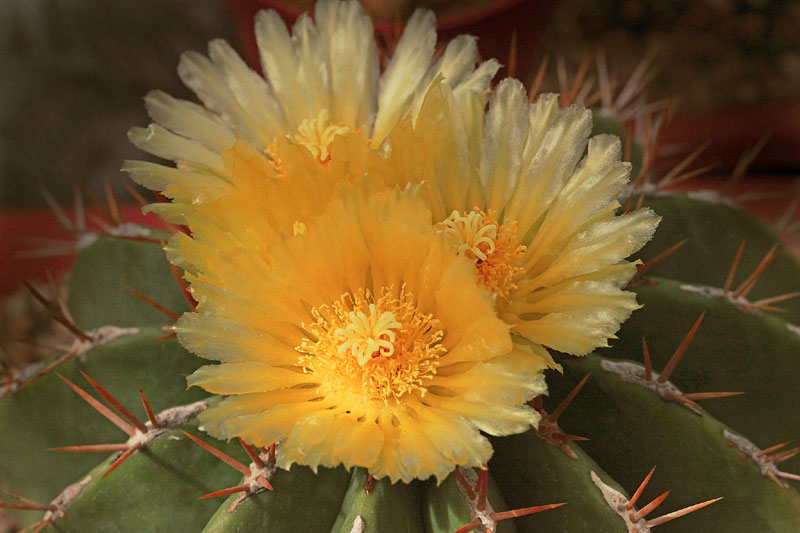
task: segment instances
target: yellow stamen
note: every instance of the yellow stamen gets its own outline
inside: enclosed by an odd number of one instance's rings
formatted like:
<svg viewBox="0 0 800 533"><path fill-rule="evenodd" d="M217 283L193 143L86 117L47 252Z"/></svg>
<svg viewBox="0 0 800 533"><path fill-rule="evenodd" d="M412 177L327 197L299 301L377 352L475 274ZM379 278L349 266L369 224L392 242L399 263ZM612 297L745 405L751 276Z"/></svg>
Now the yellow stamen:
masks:
<svg viewBox="0 0 800 533"><path fill-rule="evenodd" d="M330 148L334 140L335 136L347 133L352 130L346 126L330 124L328 111L324 109L319 112L317 118L311 119L305 119L298 128L298 133L291 135L290 138L296 142L303 145L322 163L326 162L331 158Z"/></svg>
<svg viewBox="0 0 800 533"><path fill-rule="evenodd" d="M485 213L477 208L463 214L454 210L447 219L441 222L444 235L448 236L455 243L457 253L476 260L476 271L482 284L506 300L516 287L513 281L514 277L524 269L513 264L524 254L525 247L517 244L516 235L516 222L512 221L499 224L493 212Z"/></svg>
<svg viewBox="0 0 800 533"><path fill-rule="evenodd" d="M269 159L269 163L272 168L277 174L283 178L286 178L288 175L283 165L279 155L279 150L277 141L273 143L266 147L265 152Z"/></svg>
<svg viewBox="0 0 800 533"><path fill-rule="evenodd" d="M441 342L444 334L434 316L420 313L411 295L403 288L398 296L393 296L391 288L383 288L380 297L376 299L369 291L363 290L354 294L346 293L330 305L321 306L311 310L316 322L303 326L309 334L296 349L301 353L299 363L305 371L319 376L319 392L324 395L350 393L365 403L378 402L384 405L395 404L403 396L410 393L424 394L423 382L436 374L437 359L446 351Z"/></svg>
<svg viewBox="0 0 800 533"><path fill-rule="evenodd" d="M362 311L352 311L348 313L350 321L345 328L338 328L333 332L342 342L338 349L340 355L344 354L349 350L362 366L368 362L372 357L380 356L391 357L395 352L394 343L397 337L394 330L402 327L392 312L386 311L379 315L376 304L369 304L369 317Z"/></svg>
<svg viewBox="0 0 800 533"><path fill-rule="evenodd" d="M497 236L497 224L485 224L485 218L481 212L474 210L462 216L458 211L454 210L447 219L441 222L444 228L444 234L452 238L457 244L457 253L465 252L468 257L473 257L483 260L487 260L487 255L494 252L495 246L494 240Z"/></svg>
<svg viewBox="0 0 800 533"><path fill-rule="evenodd" d="M301 235L305 235L307 230L306 226L303 222L297 221L296 220L293 224L293 234L294 236Z"/></svg>

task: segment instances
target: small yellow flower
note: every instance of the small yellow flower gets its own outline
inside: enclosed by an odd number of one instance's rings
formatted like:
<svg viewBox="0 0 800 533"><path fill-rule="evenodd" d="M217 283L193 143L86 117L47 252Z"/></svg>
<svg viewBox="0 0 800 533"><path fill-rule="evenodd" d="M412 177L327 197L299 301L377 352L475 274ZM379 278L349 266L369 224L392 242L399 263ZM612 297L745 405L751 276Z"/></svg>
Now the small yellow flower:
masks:
<svg viewBox="0 0 800 533"><path fill-rule="evenodd" d="M187 313L178 323L179 340L191 351L222 364L201 367L189 379L189 383L229 397L202 415L204 429L221 438L238 436L260 447L279 441L279 462L284 468L294 463L316 466L364 466L374 475L403 481L434 476L441 480L457 465L480 466L490 459L492 449L482 432L497 436L521 432L538 423L538 415L525 402L546 390L542 374L548 363L512 341L510 327L496 316L492 294L478 283L471 260L453 253L450 242L432 225L431 214L413 191L364 185L337 194L323 213L306 224L304 233L275 240L268 249L244 243L230 233L217 232L209 242L204 234L174 239L172 252L181 258L198 305L196 313Z"/></svg>
<svg viewBox="0 0 800 533"><path fill-rule="evenodd" d="M440 58L432 64L437 37L433 12L418 10L410 18L387 66L382 73L371 20L357 1L320 0L316 2L313 21L307 13L300 16L290 32L275 11L262 11L256 16L255 31L264 77L251 70L225 40L212 40L207 57L195 52L184 53L177 70L182 80L201 99L202 105L172 97L158 90L145 96L146 107L154 123L147 128L132 128L128 134L133 143L144 151L176 163L178 170L150 163L128 162L125 168L135 181L180 202L196 204L217 198L231 176L221 155L238 141L248 142L257 152L268 155L277 171L284 165L279 151L287 139L306 148L320 164L330 160L332 145L340 136L353 135L377 148L401 118L415 114L429 86L440 77L447 79L459 101L469 102L469 94L484 98L499 65L494 59L479 63L475 37L462 35L449 42ZM180 224L176 207L161 214Z"/></svg>
<svg viewBox="0 0 800 533"><path fill-rule="evenodd" d="M497 312L512 327L515 336L526 339L538 356L547 357L545 347L580 356L608 343L621 324L637 306L634 293L622 290L637 268L625 259L650 240L659 218L647 208L620 216L616 197L629 179L630 165L620 160L620 141L615 137L603 134L590 138L591 112L579 106L559 109L557 95L545 95L530 105L521 83L509 78L501 82L491 96L485 116L481 97L471 97L472 104L457 103L453 90L445 83L433 84L416 117L402 120L386 141L391 149L386 157L372 159L366 171L372 180L387 183L422 183L438 230L451 241L454 252L472 261L482 284L494 293ZM479 120L461 110L471 108L481 110ZM333 158L362 157L344 150Z"/></svg>

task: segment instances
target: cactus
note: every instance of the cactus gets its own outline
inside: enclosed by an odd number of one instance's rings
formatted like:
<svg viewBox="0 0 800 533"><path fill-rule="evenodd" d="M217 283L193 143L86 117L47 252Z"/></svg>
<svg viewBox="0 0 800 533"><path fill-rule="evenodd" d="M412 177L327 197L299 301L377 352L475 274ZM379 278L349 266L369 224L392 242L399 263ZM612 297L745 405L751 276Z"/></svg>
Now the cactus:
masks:
<svg viewBox="0 0 800 533"><path fill-rule="evenodd" d="M174 200L147 207L171 222L190 226L194 240L175 227L175 235L142 229L81 239L65 303L30 287L52 316L71 331L75 341L54 358L9 374L0 391L0 503L32 531L573 531L797 531L800 527L800 498L794 485L800 448L787 445L799 432L800 304L790 299L800 288L800 262L781 247L780 236L722 192L680 193L670 188L680 170L655 183L649 166L657 144L646 141L628 149L635 158L634 179L610 209L629 213L635 201L664 217L653 241L639 252L640 264L612 261L641 305L617 331L581 332L557 346L587 356L577 357L544 348L524 336L528 315L516 314L514 348L526 356L504 361L512 296L526 274L512 259L477 274L506 314L486 317L481 291L469 285L477 256L484 261L511 240L512 230L494 217L491 194L485 211L456 210L436 201L459 187L448 174L437 197L424 175L443 154L419 148L437 145L443 109L467 117L486 103L488 82L498 65L489 61L468 73L478 90L447 86L422 57L420 91L387 81L388 91L414 108L414 119L392 101L371 132L392 147L391 157L344 131L322 128L329 117L318 114L302 123L299 135L263 146L268 158L239 142L221 158L206 148L189 153L185 139L157 126L131 132L139 146L179 162L178 170L166 171L139 162L126 165L136 180ZM487 465L475 464L476 451L454 465L419 456L420 449L401 450L398 461L415 458L394 471L389 461L340 459L311 459L309 449L292 449L290 439L261 443L259 430L213 413L230 412L241 392L215 374L233 358L219 346L235 351L242 329L218 303L204 282L241 258L225 248L231 231L244 241L260 228L257 210L293 215L278 220L290 237L275 237L275 258L291 272L291 254L302 237L317 238L324 227L369 226L364 221L388 205L392 211L362 235L375 256L431 232L429 260L417 269L442 294L458 286L460 321L476 314L481 350L496 353L495 370L469 382L474 389L491 389L493 379L524 402L492 397L503 409L497 419L480 421L478 427L491 436L491 449L474 430L474 448L493 451ZM318 340L299 345L301 357L312 357L337 318L362 308L363 320L374 319L376 353L394 348L395 322L412 304L398 286L398 293L358 294L314 312L318 322L301 326ZM229 142L217 118L201 108L154 92L147 100L153 118L190 137L189 125L205 124L209 144ZM267 191L245 188L231 195L207 168L231 164L244 185L249 172L269 172L315 190L314 196L285 206L295 185L276 179ZM412 183L403 194L331 187L330 175L344 164L354 176L364 172L389 185ZM180 69L187 83L206 99L214 65L200 55L188 55ZM628 217L606 215L632 223L616 230L632 241L622 258L646 242L654 216L639 208ZM427 349L440 354L442 337L459 328L459 322L416 313ZM523 109L515 82L502 82L492 96L488 121L507 122L511 132L517 115L494 110L507 100ZM635 306L629 293L612 286L616 308L599 308L617 326ZM474 241L456 253L442 243L479 222L497 232L474 231ZM558 111L555 98L544 96L532 108L582 123L580 107ZM281 283L263 289L286 301L305 288L280 272ZM242 74L243 64L229 58L227 46L213 43L211 59ZM624 131L615 118L596 112L594 132ZM337 437L341 449L355 438L363 457L372 441L319 426ZM619 145L602 135L587 150L608 150L613 170ZM342 341L339 351L361 360L371 357L358 342ZM319 207L333 223L319 223L305 213L327 197L336 207ZM380 250L382 226L393 222L401 239ZM334 265L338 259L304 250L303 263ZM253 145L264 132L247 123L237 125ZM236 98L209 106L228 119ZM353 4L320 2L323 8L354 14ZM173 121L176 105L189 112L195 123ZM357 18L346 19L356 40L365 36ZM236 276L263 275L242 260ZM384 299L394 306L388 318L373 311ZM318 36L303 18L294 35ZM223 361L220 366L205 366L192 352ZM419 222L432 212L439 221L436 231ZM260 376L258 365L251 363L241 382ZM425 14L409 24L424 37ZM511 139L495 139L497 150L514 147ZM441 419L449 433L459 433L464 427ZM273 369L272 381L296 379ZM513 260L522 249L509 245L503 249ZM332 234L325 234L316 247L324 252ZM351 92L359 80L338 79ZM274 15L260 21L277 32ZM366 275L374 276L382 263L372 263ZM547 395L539 376L547 366ZM673 489L666 511L655 513ZM335 338L349 339L345 323ZM202 311L209 305L220 314L209 317ZM205 224L216 212L218 229ZM285 388L300 395L309 387ZM569 127L567 119L547 128ZM460 149L444 141L442 150ZM217 87L216 96L234 93Z"/></svg>

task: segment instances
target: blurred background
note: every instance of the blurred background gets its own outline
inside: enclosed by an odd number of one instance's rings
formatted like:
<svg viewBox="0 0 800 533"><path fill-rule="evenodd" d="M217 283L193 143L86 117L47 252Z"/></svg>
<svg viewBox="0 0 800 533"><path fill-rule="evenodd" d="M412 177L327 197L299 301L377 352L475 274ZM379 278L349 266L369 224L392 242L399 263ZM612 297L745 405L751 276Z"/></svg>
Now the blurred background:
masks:
<svg viewBox="0 0 800 533"><path fill-rule="evenodd" d="M0 64L4 73L0 81L0 206L5 208L43 205L44 201L37 187L41 182L61 201L71 200L73 183L82 183L96 193L101 191L103 179L110 178L116 185L123 178L119 170L123 159L140 156L125 138L128 127L147 124L142 98L149 90L159 87L177 95L190 96L178 80L175 70L180 53L188 49L203 49L207 41L217 36L235 40L231 18L222 1L170 0L3 0L0 4Z"/></svg>
<svg viewBox="0 0 800 533"><path fill-rule="evenodd" d="M125 133L130 126L148 124L141 100L148 90L158 87L177 96L191 97L181 85L174 70L181 52L188 49L204 50L208 40L219 36L252 54L249 16L263 5L278 7L288 19L312 5L313 1L219 0L5 0L0 5L0 62L4 73L0 81L0 207L8 209L45 205L38 187L42 183L60 202L71 201L73 185L79 183L99 196L107 179L124 196L120 186L124 178L118 170L123 159L144 157L128 144ZM768 130L774 132L763 159L755 162L756 167L787 174L798 172L800 136L783 130L800 130L800 1L758 0L660 0L654 1L528 0L518 1L456 0L364 0L365 7L386 27L418 6L436 9L444 36L467 32L478 34L484 56L497 55L506 64L512 31L518 31L517 77L529 82L543 57L551 59L544 85L558 90L558 62L562 61L566 72L574 74L585 57L594 62L598 50L604 51L609 68L624 80L651 51L655 76L646 89L651 102L670 95L679 97L678 116L696 121L708 117L706 125L743 115L746 131L736 131L740 138L725 150L740 150Z"/></svg>

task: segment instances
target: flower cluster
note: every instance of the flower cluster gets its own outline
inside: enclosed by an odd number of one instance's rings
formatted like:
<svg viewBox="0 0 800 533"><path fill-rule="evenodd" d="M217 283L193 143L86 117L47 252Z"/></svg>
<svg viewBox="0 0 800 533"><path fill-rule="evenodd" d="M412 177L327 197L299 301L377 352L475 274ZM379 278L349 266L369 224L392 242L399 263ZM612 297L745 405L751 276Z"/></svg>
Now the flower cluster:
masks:
<svg viewBox="0 0 800 533"><path fill-rule="evenodd" d="M264 78L249 69L224 41L211 42L208 56L186 53L177 71L204 105L153 92L144 99L154 124L131 130L131 140L144 151L175 162L175 167L143 162L125 164L133 179L172 200L148 208L191 231L174 236L168 246L169 259L182 268L198 306L176 325L180 342L197 355L220 362L197 369L188 382L227 398L201 416L204 429L219 438L239 437L261 447L277 442L279 465L362 466L393 481L446 476L456 467L486 464L493 451L485 435L519 434L538 423L538 414L526 402L545 391L544 369L557 367L547 349L581 355L605 344L636 306L634 295L622 289L636 269L626 258L650 239L658 218L647 209L619 216L616 197L629 178L629 164L620 161L620 141L607 135L590 138L591 112L579 107L559 108L556 95L529 103L521 84L511 79L490 85L500 65L492 59L479 64L475 39L465 35L450 41L435 61L436 25L431 13L419 10L411 17L386 68L381 69L370 20L355 1L320 0L313 17L301 16L290 32L274 12L261 12L255 22Z"/></svg>

